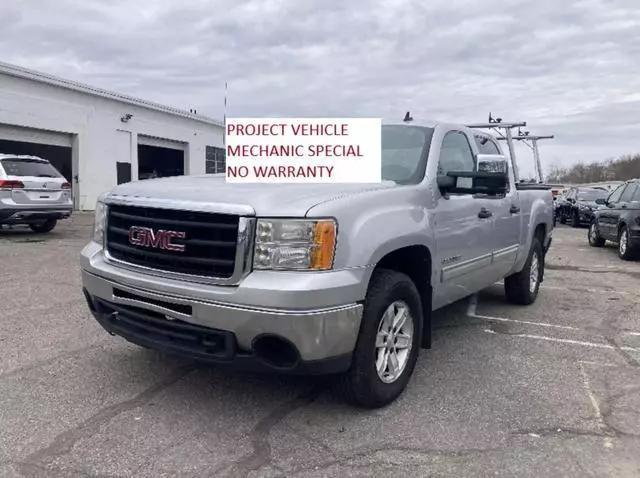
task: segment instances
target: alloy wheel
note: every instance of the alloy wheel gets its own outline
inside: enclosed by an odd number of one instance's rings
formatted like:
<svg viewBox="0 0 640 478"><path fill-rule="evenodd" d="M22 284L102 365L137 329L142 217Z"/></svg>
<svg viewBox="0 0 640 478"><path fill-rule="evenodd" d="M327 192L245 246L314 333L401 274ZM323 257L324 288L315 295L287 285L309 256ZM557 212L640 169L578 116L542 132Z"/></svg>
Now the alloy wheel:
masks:
<svg viewBox="0 0 640 478"><path fill-rule="evenodd" d="M379 378L385 383L391 383L397 380L402 374L409 360L409 356L412 350L414 330L413 318L409 306L403 300L398 300L389 305L381 317L376 338L376 352L375 365Z"/></svg>
<svg viewBox="0 0 640 478"><path fill-rule="evenodd" d="M539 260L537 254L534 252L531 263L530 270L530 279L529 288L531 293L535 293L536 287L538 283L539 277Z"/></svg>
<svg viewBox="0 0 640 478"><path fill-rule="evenodd" d="M624 256L626 253L628 246L628 238L626 229L623 229L620 236L619 245L619 250L621 255Z"/></svg>

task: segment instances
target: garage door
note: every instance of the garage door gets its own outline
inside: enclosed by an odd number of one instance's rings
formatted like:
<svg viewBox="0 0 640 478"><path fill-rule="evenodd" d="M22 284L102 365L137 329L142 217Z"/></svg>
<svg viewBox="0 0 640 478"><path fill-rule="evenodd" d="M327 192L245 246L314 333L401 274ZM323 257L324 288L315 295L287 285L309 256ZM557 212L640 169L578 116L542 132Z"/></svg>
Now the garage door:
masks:
<svg viewBox="0 0 640 478"><path fill-rule="evenodd" d="M173 149L182 151L186 151L186 143L171 140L163 138L142 135L138 135L138 145L151 146L155 147Z"/></svg>
<svg viewBox="0 0 640 478"><path fill-rule="evenodd" d="M16 126L3 124L0 124L0 139L9 141L31 143L58 146L71 148L73 138L71 134L62 133Z"/></svg>

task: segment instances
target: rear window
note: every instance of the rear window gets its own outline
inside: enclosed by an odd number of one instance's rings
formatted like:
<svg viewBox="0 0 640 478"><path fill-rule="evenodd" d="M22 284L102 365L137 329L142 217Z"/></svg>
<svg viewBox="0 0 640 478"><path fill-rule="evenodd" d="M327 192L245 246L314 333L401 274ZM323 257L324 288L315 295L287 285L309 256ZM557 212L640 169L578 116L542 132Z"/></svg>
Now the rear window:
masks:
<svg viewBox="0 0 640 478"><path fill-rule="evenodd" d="M62 177L61 175L50 163L36 160L20 159L14 159L8 158L6 159L1 159L0 162L7 175L14 176L50 177L57 178Z"/></svg>
<svg viewBox="0 0 640 478"><path fill-rule="evenodd" d="M608 194L608 191L600 189L585 189L578 191L578 200L589 201L595 201L596 199L607 198Z"/></svg>
<svg viewBox="0 0 640 478"><path fill-rule="evenodd" d="M481 136L476 135L474 138L480 154L498 155L501 154L495 142L489 138Z"/></svg>

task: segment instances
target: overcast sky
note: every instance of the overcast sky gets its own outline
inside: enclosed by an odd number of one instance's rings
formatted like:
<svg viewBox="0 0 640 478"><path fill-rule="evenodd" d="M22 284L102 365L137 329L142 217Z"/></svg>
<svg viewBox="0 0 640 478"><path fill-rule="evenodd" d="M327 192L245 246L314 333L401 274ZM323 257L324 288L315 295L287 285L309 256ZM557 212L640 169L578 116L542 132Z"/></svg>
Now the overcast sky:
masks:
<svg viewBox="0 0 640 478"><path fill-rule="evenodd" d="M485 121L489 111L507 120L526 120L532 133L557 135L555 140L540 143L544 166L594 160L640 152L640 0L535 1L409 0L357 1L335 0L228 0L202 1L2 0L0 4L0 60L116 91L222 118L224 80L229 81L229 116L374 116L397 121L410 109L415 119L426 118L458 122ZM521 163L531 163L525 151L519 151Z"/></svg>

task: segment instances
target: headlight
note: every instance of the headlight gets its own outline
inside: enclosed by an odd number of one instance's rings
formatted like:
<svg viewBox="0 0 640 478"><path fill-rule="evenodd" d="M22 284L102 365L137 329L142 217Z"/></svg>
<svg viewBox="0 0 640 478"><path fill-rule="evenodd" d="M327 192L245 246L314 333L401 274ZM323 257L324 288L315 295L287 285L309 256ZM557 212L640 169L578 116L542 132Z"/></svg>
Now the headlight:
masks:
<svg viewBox="0 0 640 478"><path fill-rule="evenodd" d="M106 213L107 207L102 201L97 201L95 209L94 223L93 234L93 241L103 245L104 233L104 229L106 218Z"/></svg>
<svg viewBox="0 0 640 478"><path fill-rule="evenodd" d="M277 219L259 219L257 223L254 259L254 269L327 270L332 268L335 250L337 223L331 219L305 220Z"/></svg>

